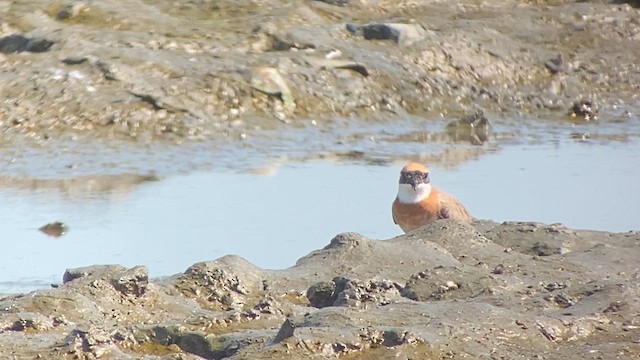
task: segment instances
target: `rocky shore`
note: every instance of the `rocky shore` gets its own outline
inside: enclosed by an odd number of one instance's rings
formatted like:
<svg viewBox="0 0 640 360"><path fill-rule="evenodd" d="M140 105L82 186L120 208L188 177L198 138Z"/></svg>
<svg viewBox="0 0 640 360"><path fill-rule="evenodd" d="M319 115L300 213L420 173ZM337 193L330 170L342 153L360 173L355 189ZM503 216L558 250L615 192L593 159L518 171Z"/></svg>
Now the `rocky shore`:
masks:
<svg viewBox="0 0 640 360"><path fill-rule="evenodd" d="M165 279L151 280L144 265L128 269L118 265L102 265L66 270L62 284L54 288L0 299L0 339L3 357L19 359L199 359L294 359L298 358L433 359L483 358L570 359L631 359L640 354L639 258L640 254L640 232L618 234L568 229L562 226L533 223L479 223L474 226L445 219L408 234L384 241L371 240L355 233L338 234L327 246L298 260L294 267L276 271L265 271L236 256L226 256L213 261L194 264L183 273Z"/></svg>

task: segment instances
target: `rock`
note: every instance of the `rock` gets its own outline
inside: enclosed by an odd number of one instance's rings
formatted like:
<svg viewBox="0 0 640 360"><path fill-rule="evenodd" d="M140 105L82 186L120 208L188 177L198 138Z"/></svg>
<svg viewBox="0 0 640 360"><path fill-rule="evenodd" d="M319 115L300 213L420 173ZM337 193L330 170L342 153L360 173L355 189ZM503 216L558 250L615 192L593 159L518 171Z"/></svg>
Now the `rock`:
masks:
<svg viewBox="0 0 640 360"><path fill-rule="evenodd" d="M63 349L68 354L73 354L76 358L85 359L89 354L95 358L99 358L111 352L113 343L110 335L106 331L96 327L91 327L87 328L74 328L61 342L58 346Z"/></svg>
<svg viewBox="0 0 640 360"><path fill-rule="evenodd" d="M293 336L294 336L295 325L291 319L287 318L283 323L280 328L276 336L273 341L273 343L279 343Z"/></svg>
<svg viewBox="0 0 640 360"><path fill-rule="evenodd" d="M565 72L568 70L568 66L563 59L562 54L558 54L557 56L548 60L544 63L545 67L553 74L555 74Z"/></svg>
<svg viewBox="0 0 640 360"><path fill-rule="evenodd" d="M421 25L415 24L389 23L372 23L374 24L359 25L347 24L347 30L353 33L362 32L364 38L368 40L392 40L401 45L407 46L427 38L427 32Z"/></svg>
<svg viewBox="0 0 640 360"><path fill-rule="evenodd" d="M315 1L320 1L331 5L340 6L346 6L349 4L349 0L317 0Z"/></svg>
<svg viewBox="0 0 640 360"><path fill-rule="evenodd" d="M65 4L61 9L56 16L56 20L66 20L78 16L82 10L84 10L87 6L86 2L80 1L73 1L73 2Z"/></svg>
<svg viewBox="0 0 640 360"><path fill-rule="evenodd" d="M19 318L16 320L8 327L4 330L19 331L32 331L30 332L44 331L48 330L52 328L57 324L54 319L50 318L38 313L28 313L18 313L15 315Z"/></svg>
<svg viewBox="0 0 640 360"><path fill-rule="evenodd" d="M384 331L383 336L383 340L382 345L389 347L398 346L404 344L411 344L415 343L419 341L425 341L405 330L395 329L391 329Z"/></svg>
<svg viewBox="0 0 640 360"><path fill-rule="evenodd" d="M309 301L310 305L319 308L330 306L332 306L335 301L337 296L336 291L336 283L332 281L330 282L320 282L313 285L308 289L306 295Z"/></svg>
<svg viewBox="0 0 640 360"><path fill-rule="evenodd" d="M176 343L180 348L185 351L207 359L220 358L222 357L217 354L217 352L214 348L215 340L214 342L215 337L199 331L183 331L176 338L177 342Z"/></svg>
<svg viewBox="0 0 640 360"><path fill-rule="evenodd" d="M49 223L39 228L40 229L38 230L47 235L55 238L60 237L64 235L68 232L69 228L67 225L59 221L54 221L56 222Z"/></svg>
<svg viewBox="0 0 640 360"><path fill-rule="evenodd" d="M307 291L307 297L311 305L318 308L330 306L341 306L358 307L363 303L367 303L371 302L380 305L391 303L392 299L399 295L400 285L388 280L380 279L374 279L364 282L357 280L353 280L342 277L336 277L330 282L322 282L312 285Z"/></svg>
<svg viewBox="0 0 640 360"><path fill-rule="evenodd" d="M218 307L226 310L241 309L246 305L247 300L254 294L259 294L263 286L263 272L243 259L236 256L226 256L215 261L198 263L189 267L179 279L175 286L182 294L200 299L213 307Z"/></svg>
<svg viewBox="0 0 640 360"><path fill-rule="evenodd" d="M41 38L30 38L20 34L13 34L15 35L10 35L0 38L0 52L5 54L23 52L30 52L39 53L48 51L53 44L51 41Z"/></svg>
<svg viewBox="0 0 640 360"><path fill-rule="evenodd" d="M293 96L285 81L276 69L267 67L257 67L252 71L251 86L255 89L270 95L279 95L283 102L286 109L292 110L295 108L295 104Z"/></svg>
<svg viewBox="0 0 640 360"><path fill-rule="evenodd" d="M295 29L293 30L289 30L282 34L275 33L271 35L271 46L269 50L274 51L282 51L294 49L299 50L309 50L317 48L317 31L311 30Z"/></svg>
<svg viewBox="0 0 640 360"><path fill-rule="evenodd" d="M146 266L136 266L136 267L129 269L121 276L112 280L112 283L115 289L125 295L141 296L145 294L149 282L148 275L148 270Z"/></svg>
<svg viewBox="0 0 640 360"><path fill-rule="evenodd" d="M333 59L321 58L309 57L305 60L316 68L323 69L327 68L330 69L348 69L360 74L365 77L369 75L369 71L367 69L365 65L353 61L345 60Z"/></svg>
<svg viewBox="0 0 640 360"><path fill-rule="evenodd" d="M66 270L63 276L63 283L67 283L80 278L99 275L109 272L111 269L115 269L117 271L123 271L126 269L118 265L94 265L85 267L69 269Z"/></svg>
<svg viewBox="0 0 640 360"><path fill-rule="evenodd" d="M86 56L82 56L78 55L79 56L71 56L67 57L62 60L63 63L69 65L77 65L82 64L88 61L90 59Z"/></svg>
<svg viewBox="0 0 640 360"><path fill-rule="evenodd" d="M89 283L92 287L101 288L108 283L115 290L125 296L131 296L138 297L145 294L148 284L148 271L146 266L137 266L130 269L127 269L119 265L98 265L66 270L63 276L63 284L68 284L71 286L80 279L85 283Z"/></svg>
<svg viewBox="0 0 640 360"><path fill-rule="evenodd" d="M269 334L259 331L248 331L219 335L210 334L200 331L195 331L189 330L181 326L169 326L159 325L152 328L152 340L166 346L176 344L182 351L208 359L222 359L232 356L240 349L252 343L266 343Z"/></svg>
<svg viewBox="0 0 640 360"><path fill-rule="evenodd" d="M598 119L597 114L599 109L597 105L592 101L587 99L583 99L576 102L572 105L569 111L569 115L573 118L580 118L580 120L589 121L594 121Z"/></svg>

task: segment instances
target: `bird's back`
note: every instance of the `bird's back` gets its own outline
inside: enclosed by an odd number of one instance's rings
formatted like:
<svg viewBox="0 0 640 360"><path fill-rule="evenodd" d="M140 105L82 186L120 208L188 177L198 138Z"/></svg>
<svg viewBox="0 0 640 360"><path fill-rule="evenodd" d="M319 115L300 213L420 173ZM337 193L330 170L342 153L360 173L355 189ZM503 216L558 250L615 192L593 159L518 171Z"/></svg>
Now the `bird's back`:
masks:
<svg viewBox="0 0 640 360"><path fill-rule="evenodd" d="M475 220L473 216L471 216L467 210L457 199L445 192L438 190L437 189L437 193L440 206L438 217L440 219L444 219L448 218L455 219L463 221L471 222Z"/></svg>

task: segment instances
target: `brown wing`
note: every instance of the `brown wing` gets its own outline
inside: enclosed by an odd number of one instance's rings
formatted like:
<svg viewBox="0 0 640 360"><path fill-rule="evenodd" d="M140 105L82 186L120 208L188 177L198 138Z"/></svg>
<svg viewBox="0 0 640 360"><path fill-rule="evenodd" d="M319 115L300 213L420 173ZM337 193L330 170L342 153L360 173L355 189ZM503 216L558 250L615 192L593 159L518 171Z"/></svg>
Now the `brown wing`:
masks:
<svg viewBox="0 0 640 360"><path fill-rule="evenodd" d="M395 200L392 204L392 217L394 224L396 224L397 225L398 223L396 219L396 213L395 215L396 211L395 206L397 200Z"/></svg>
<svg viewBox="0 0 640 360"><path fill-rule="evenodd" d="M440 203L440 210L438 214L438 218L443 219L449 218L456 219L469 222L472 222L474 219L469 213L463 205L456 199L450 195L442 191L438 191L438 199Z"/></svg>

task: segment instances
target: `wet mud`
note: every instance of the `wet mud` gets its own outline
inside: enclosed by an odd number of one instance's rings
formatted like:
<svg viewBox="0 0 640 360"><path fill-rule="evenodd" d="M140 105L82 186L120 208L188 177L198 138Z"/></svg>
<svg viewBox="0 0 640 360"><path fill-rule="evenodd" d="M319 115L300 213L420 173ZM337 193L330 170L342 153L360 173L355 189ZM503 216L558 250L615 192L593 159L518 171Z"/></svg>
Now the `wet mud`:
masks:
<svg viewBox="0 0 640 360"><path fill-rule="evenodd" d="M58 287L0 299L0 336L4 354L20 358L189 359L332 358L338 356L348 358L575 358L630 359L640 353L640 318L637 258L640 254L640 232L621 234L569 229L559 225L519 222L498 224L484 221L473 225L441 219L414 232L388 240L372 240L355 233L340 233L326 246L298 260L294 267L283 270L261 270L238 256L229 256L192 265L184 273L163 279L149 279L145 266L127 268L113 264L66 270Z"/></svg>
<svg viewBox="0 0 640 360"><path fill-rule="evenodd" d="M93 2L77 0L8 3L1 7L6 19L0 35L2 96L0 127L6 142L20 134L42 142L87 137L136 139L142 141L162 139L180 143L189 140L230 138L237 140L271 129L284 129L314 122L324 124L338 118L365 118L389 124L404 115L432 116L442 114L457 116L481 108L491 114L547 113L568 116L577 104L588 103L608 113L604 120L629 111L638 94L638 10L625 2L502 2L487 4L456 2L346 2L340 5L321 1L281 1L262 5L255 2L173 2L169 1ZM592 115L577 117L583 121L592 120Z"/></svg>

